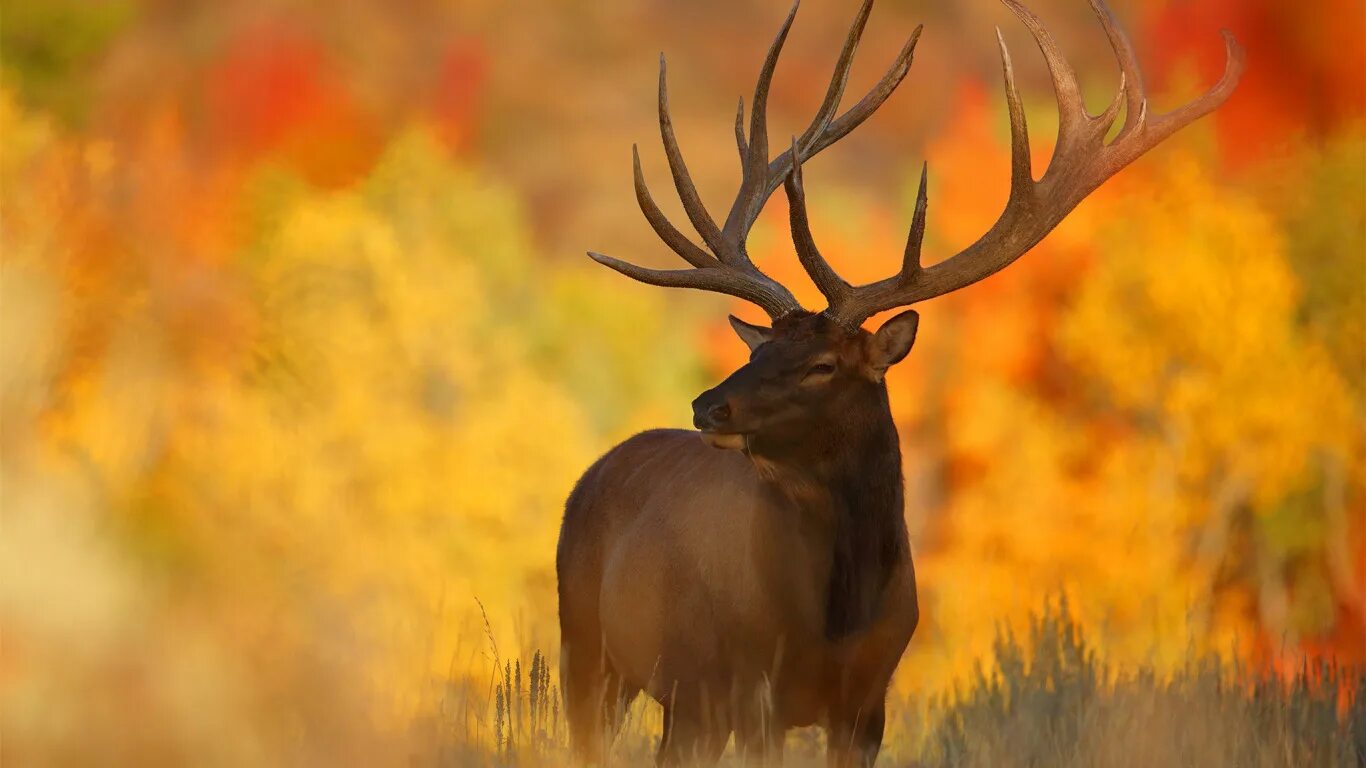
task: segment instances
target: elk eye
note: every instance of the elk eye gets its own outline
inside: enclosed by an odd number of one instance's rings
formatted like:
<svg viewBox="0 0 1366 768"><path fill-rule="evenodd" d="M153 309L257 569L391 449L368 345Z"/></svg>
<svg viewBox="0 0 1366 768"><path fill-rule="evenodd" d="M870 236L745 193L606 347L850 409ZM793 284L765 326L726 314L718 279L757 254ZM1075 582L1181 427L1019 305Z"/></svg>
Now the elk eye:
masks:
<svg viewBox="0 0 1366 768"><path fill-rule="evenodd" d="M818 363L809 368L805 375L808 377L812 376L827 375L834 373L835 369L834 365L830 363Z"/></svg>

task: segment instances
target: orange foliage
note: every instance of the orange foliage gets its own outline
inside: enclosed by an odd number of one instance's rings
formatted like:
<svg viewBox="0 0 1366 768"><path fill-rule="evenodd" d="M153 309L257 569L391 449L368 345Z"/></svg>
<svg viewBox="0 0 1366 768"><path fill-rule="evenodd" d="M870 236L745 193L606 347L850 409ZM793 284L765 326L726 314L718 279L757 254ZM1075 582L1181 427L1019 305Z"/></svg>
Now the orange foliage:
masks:
<svg viewBox="0 0 1366 768"><path fill-rule="evenodd" d="M558 505L574 478L599 452L635 428L686 424L689 398L746 359L712 300L628 284L581 259L581 246L656 246L631 201L626 144L653 135L654 50L682 58L673 109L703 193L734 176L730 88L749 81L773 21L769 5L735 3L736 25L667 4L606 4L378 3L130 3L99 19L78 2L16 5L2 28L0 248L0 494L5 510L0 681L7 749L68 762L186 763L213 753L234 764L328 763L403 753L394 734L485 653L479 594L504 657L555 646L552 560ZM1105 653L1172 668L1193 649L1238 649L1244 658L1289 665L1306 655L1366 661L1365 299L1352 286L1366 268L1366 54L1359 2L1161 1L1126 10L1160 110L1217 75L1217 27L1229 26L1249 51L1249 72L1227 106L1109 182L1018 264L964 291L925 303L918 347L887 379L906 458L908 521L920 571L925 620L904 666L904 687L929 696L947 689L988 652L997 623L1016 623L1060 589ZM1003 99L989 32L973 15L880 3L863 47L893 52L922 9L931 17L914 72L887 112L806 169L814 235L832 264L855 283L889 275L899 264L922 157L929 162L928 262L962 250L991 224L1006 200L1009 164ZM774 128L817 97L808 75L828 66L827 24L798 24L774 92ZM749 243L758 263L813 309L823 304L791 252L784 195L778 191ZM1036 174L1049 159L1053 101L1028 87ZM1042 17L1089 16L1084 4L1038 1ZM842 4L814 3L816 21L844 15ZM61 124L70 99L89 107Z"/></svg>
<svg viewBox="0 0 1366 768"><path fill-rule="evenodd" d="M1306 338L1292 337L1297 361L1276 363L1294 318L1280 313L1297 289L1265 211L1247 204L1246 192L1213 184L1195 172L1181 148L1203 140L1197 127L1100 189L1034 250L1002 274L920 307L925 319L916 351L887 379L906 454L909 504L930 638L911 650L916 681L935 687L970 670L997 621L1019 621L1044 593L1066 590L1087 620L1101 624L1103 647L1114 657L1176 665L1192 645L1260 657L1267 642L1285 642L1290 611L1277 600L1315 602L1314 594L1271 599L1256 583L1216 575L1248 566L1225 558L1223 537L1208 551L1224 503L1246 504L1212 468L1259 461L1254 503L1268 516L1313 473L1313 451L1348 457L1360 435L1331 429L1345 418L1342 381L1318 378L1321 352ZM952 118L926 151L931 165L926 259L942 258L970 244L997 216L1007 196L1009 155L1000 108L984 86L970 81L959 86ZM1212 411L1179 430L1207 429L1195 446L1178 451L1146 422L1180 416L1192 404L1162 397L1131 365L1180 365L1201 333L1210 337L1208 354L1238 359L1237 346L1256 350L1250 364L1297 372L1304 407L1325 416L1306 436L1317 448L1293 448L1295 437L1256 412L1266 396L1286 406L1288 394L1271 381L1259 382L1246 395L1222 390L1215 404L1261 426L1218 426ZM817 243L838 271L856 283L881 278L896 268L906 216L893 215L885 202L816 183L810 183ZM772 202L758 262L812 308L824 306L786 244L782 198ZM1299 652L1357 659L1366 637L1354 596L1299 645ZM1145 265L1150 276L1105 295L1092 316L1077 302L1111 278L1092 275L1098 263L1108 271ZM743 363L742 347L719 322L706 331L718 374ZM1216 306L1198 288L1225 280L1230 269L1249 284L1227 295L1219 316L1177 309ZM1105 357L1109 374L1090 369L1076 356L1076 337ZM1155 318L1119 301L1148 294L1169 308ZM1047 165L1052 136L1033 134L1036 177ZM1259 459L1252 431L1271 431L1276 451ZM1108 404L1103 381L1112 375L1127 394ZM1334 534L1358 540L1366 529L1349 523ZM1203 541L1192 556L1183 541L1203 528ZM1236 269L1225 263L1224 246L1242 255ZM1288 574L1292 594L1298 579L1311 585L1318 576ZM755 310L735 303L736 312L757 320ZM1263 262L1248 263L1252 247L1261 248ZM1253 148L1260 137L1244 134L1239 140ZM1133 415L1123 397L1143 401ZM1219 386L1247 386L1232 377Z"/></svg>
<svg viewBox="0 0 1366 768"><path fill-rule="evenodd" d="M356 105L327 63L326 52L319 44L283 23L265 23L240 30L204 77L206 120L211 132L208 140L216 147L249 162L265 156L281 159L313 182L333 186L354 180L373 164L381 145L372 119Z"/></svg>
<svg viewBox="0 0 1366 768"><path fill-rule="evenodd" d="M1243 167L1264 160L1268 155L1285 151L1292 140L1327 136L1335 127L1366 117L1366 29L1360 4L1351 0L1325 0L1311 9L1275 0L1209 0L1197 3L1164 2L1152 15L1151 33L1143 50L1161 88L1175 81L1190 90L1195 82L1211 82L1223 67L1223 49L1213 43L1219 30L1228 28L1251 54L1251 62L1236 95L1213 117L1219 129L1221 154L1236 166Z"/></svg>
<svg viewBox="0 0 1366 768"><path fill-rule="evenodd" d="M448 146L458 151L471 149L476 135L474 130L479 113L487 72L487 56L479 39L460 40L451 45L442 57L439 78L429 109Z"/></svg>

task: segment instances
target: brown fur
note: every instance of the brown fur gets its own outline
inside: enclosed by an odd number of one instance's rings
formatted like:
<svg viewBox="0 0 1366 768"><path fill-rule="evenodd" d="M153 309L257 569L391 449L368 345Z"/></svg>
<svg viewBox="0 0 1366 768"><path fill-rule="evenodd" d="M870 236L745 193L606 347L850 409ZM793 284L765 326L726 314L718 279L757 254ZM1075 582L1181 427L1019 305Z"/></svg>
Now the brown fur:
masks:
<svg viewBox="0 0 1366 768"><path fill-rule="evenodd" d="M773 330L731 320L753 352L751 362L694 401L694 422L703 435L675 430L645 432L616 447L586 472L568 501L558 552L564 686L568 715L578 753L591 761L601 758L603 735L613 733L621 704L643 690L664 705L666 724L658 760L716 759L732 731L746 754L775 754L785 727L820 721L828 729L831 764L872 763L881 743L885 686L917 623L915 583L902 513L901 458L881 376L905 355L914 341L916 315L905 311L872 336L858 327L870 316L957 290L1002 270L1039 242L1092 190L1175 131L1224 103L1237 83L1245 61L1241 50L1228 34L1226 73L1207 93L1169 114L1149 113L1136 63L1112 15L1100 0L1093 2L1127 82L1102 115L1088 114L1069 67L1037 18L1015 0L1003 1L1034 35L1049 65L1059 103L1059 138L1046 173L1032 176L1026 123L1005 41L1000 42L1012 136L1012 191L1002 214L983 236L962 251L927 267L921 263L928 187L924 169L899 273L865 285L851 286L827 264L810 234L801 165L871 115L905 77L920 31L918 27L875 89L836 119L838 103L873 0L863 0L821 107L808 129L775 159L768 155L766 93L797 8L794 4L767 55L756 86L747 137L741 108L736 131L744 174L728 216L715 220L702 204L672 133L662 57L659 86L660 130L681 202L707 249L680 233L653 202L636 159L636 197L651 227L692 269L651 270L593 251L589 257L641 283L715 291L754 303L777 320ZM802 311L791 292L754 267L745 248L749 230L770 194L784 185L798 259L830 305L820 316ZM1107 139L1123 105L1127 118L1113 140Z"/></svg>
<svg viewBox="0 0 1366 768"><path fill-rule="evenodd" d="M785 728L818 723L828 729L832 763L871 762L880 746L886 685L918 621L915 580L903 517L900 454L881 375L888 355L869 333L844 331L823 316L804 314L778 322L747 365L695 402L700 423L720 403L729 410L723 429L745 434L746 452L710 448L694 431L658 430L642 433L613 448L586 472L567 502L557 557L562 637L562 674L572 738L582 759L598 761L623 705L642 690L664 706L666 725L659 756L660 763L715 760L733 731L747 756L778 758ZM912 317L908 337L890 345L903 356L915 333ZM826 360L835 370L811 368Z"/></svg>

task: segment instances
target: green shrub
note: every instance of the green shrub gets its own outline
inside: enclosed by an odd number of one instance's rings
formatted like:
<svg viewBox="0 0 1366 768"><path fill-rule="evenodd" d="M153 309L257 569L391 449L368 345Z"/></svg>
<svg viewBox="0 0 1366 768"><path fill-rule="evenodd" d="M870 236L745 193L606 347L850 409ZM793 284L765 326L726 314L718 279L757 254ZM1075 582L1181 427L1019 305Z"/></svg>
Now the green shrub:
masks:
<svg viewBox="0 0 1366 768"><path fill-rule="evenodd" d="M1323 662L1288 675L1253 671L1212 658L1196 660L1167 680L1145 669L1123 672L1110 669L1095 656L1062 600L1032 619L1023 644L1009 632L1000 633L995 644L995 664L989 671L980 669L971 685L932 708L932 729L924 744L921 763L926 766L1246 766L1361 766L1366 758L1366 706L1360 693L1366 682L1366 669L1349 670Z"/></svg>

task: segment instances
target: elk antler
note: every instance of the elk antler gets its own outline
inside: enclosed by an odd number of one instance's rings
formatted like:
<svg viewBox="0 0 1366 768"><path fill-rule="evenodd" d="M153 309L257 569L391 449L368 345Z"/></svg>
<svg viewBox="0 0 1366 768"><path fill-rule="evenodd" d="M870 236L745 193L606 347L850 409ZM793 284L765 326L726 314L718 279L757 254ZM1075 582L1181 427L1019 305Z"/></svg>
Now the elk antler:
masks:
<svg viewBox="0 0 1366 768"><path fill-rule="evenodd" d="M855 129L883 103L906 76L921 28L917 27L883 77L857 104L835 118L856 49L874 1L865 0L848 33L825 96L812 122L788 150L769 160L766 111L769 88L777 61L797 11L799 0L792 7L769 50L757 79L747 140L744 129L743 98L736 116L735 131L743 172L741 184L724 223L719 227L702 203L680 151L668 112L665 61L661 54L658 95L659 122L664 148L679 196L686 213L707 249L700 248L665 217L649 193L642 173L637 149L633 146L635 192L639 206L656 234L691 265L692 269L664 270L644 268L591 250L588 255L596 261L640 282L667 287L686 287L728 294L758 304L774 319L801 309L791 292L759 270L747 256L746 242L750 229L769 197L789 174L798 155L809 158Z"/></svg>
<svg viewBox="0 0 1366 768"><path fill-rule="evenodd" d="M1087 113L1074 72L1039 19L1015 0L1001 0L1030 30L1043 54L1053 81L1059 109L1059 131L1052 159L1041 180L1033 180L1027 129L1009 52L997 28L1011 128L1012 165L1010 194L1003 213L987 232L961 252L928 268L920 264L920 248L925 226L926 182L924 169L902 266L898 274L867 285L851 286L833 271L817 250L809 230L799 156L786 182L794 243L801 262L830 304L825 314L851 330L877 312L914 303L960 289L1004 269L1044 238L1077 204L1109 178L1176 131L1220 106L1230 96L1244 68L1244 51L1227 31L1223 32L1227 55L1224 75L1207 93L1163 116L1150 114L1140 69L1126 35L1102 0L1090 2L1107 35L1121 69L1120 87L1113 100L1098 117ZM1126 109L1125 124L1111 143L1104 142L1122 103ZM797 142L790 154L797 156Z"/></svg>

